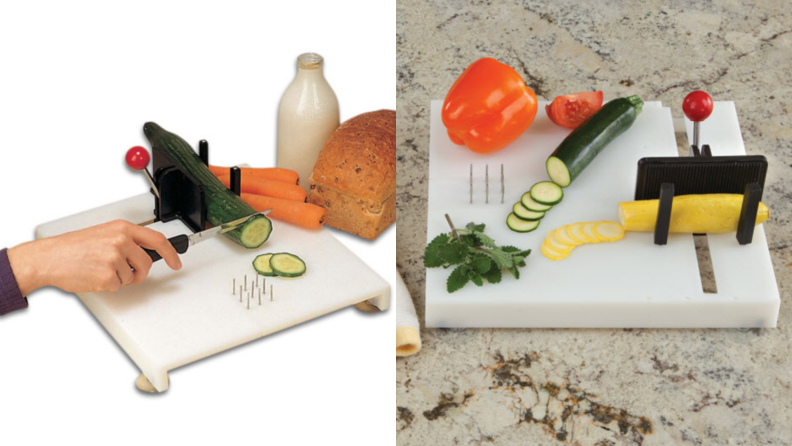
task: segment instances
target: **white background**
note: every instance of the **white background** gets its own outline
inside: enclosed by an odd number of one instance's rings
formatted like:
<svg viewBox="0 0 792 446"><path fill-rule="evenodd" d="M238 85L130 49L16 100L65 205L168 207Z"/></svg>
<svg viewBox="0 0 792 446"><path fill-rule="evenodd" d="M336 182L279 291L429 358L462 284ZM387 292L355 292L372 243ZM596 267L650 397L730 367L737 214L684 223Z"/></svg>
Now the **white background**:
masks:
<svg viewBox="0 0 792 446"><path fill-rule="evenodd" d="M152 119L196 145L199 139L208 139L212 164L274 165L277 111L280 96L295 74L296 56L311 50L325 56L325 75L339 98L342 122L362 112L395 107L395 5L393 1L317 1L188 3L134 1L121 6L115 2L4 2L0 8L0 218L0 248L31 240L35 225L148 191L144 177L127 169L122 157L132 145L148 146L142 132L143 123ZM60 444L70 438L84 444L190 444L254 442L276 444L394 444L394 311L369 316L350 308L170 372L171 388L162 395L144 395L133 387L138 370L75 296L47 288L31 295L29 309L0 317L0 444ZM373 244L334 230L336 236L394 284L395 226Z"/></svg>

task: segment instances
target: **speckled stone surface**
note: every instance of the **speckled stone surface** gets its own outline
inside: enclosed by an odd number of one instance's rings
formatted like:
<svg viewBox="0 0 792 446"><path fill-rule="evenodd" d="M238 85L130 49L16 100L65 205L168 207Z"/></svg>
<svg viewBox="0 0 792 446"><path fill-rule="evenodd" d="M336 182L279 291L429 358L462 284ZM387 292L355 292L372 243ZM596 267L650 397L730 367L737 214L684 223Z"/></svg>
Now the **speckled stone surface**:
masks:
<svg viewBox="0 0 792 446"><path fill-rule="evenodd" d="M450 85L470 62L489 55L515 67L542 100L573 92L601 89L607 98L637 94L646 100L660 100L680 118L682 97L693 89L705 89L717 100L735 100L748 153L766 154L771 167L763 200L773 211L765 225L782 300L779 328L759 331L711 330L605 330L471 329L463 331L423 329L423 350L413 357L397 360L397 441L399 445L629 445L792 444L792 313L789 308L792 285L792 144L792 16L788 1L706 1L580 2L575 0L486 2L399 0L397 8L398 108L398 212L397 261L423 320L424 278L422 254L426 239L429 100L443 98Z"/></svg>

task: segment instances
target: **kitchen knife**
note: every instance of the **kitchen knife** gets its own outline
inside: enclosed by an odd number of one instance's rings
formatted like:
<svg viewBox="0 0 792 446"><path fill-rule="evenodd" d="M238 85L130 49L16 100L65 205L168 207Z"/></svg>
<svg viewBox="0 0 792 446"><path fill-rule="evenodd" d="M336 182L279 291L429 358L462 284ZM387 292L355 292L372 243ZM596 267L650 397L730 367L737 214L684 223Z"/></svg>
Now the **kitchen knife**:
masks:
<svg viewBox="0 0 792 446"><path fill-rule="evenodd" d="M217 226L213 228L189 235L184 234L167 239L179 254L183 254L187 251L189 247L238 228L246 223L251 219L259 215L266 215L273 209L270 209L254 214ZM149 255L154 263L162 258L157 251L144 248L144 251Z"/></svg>

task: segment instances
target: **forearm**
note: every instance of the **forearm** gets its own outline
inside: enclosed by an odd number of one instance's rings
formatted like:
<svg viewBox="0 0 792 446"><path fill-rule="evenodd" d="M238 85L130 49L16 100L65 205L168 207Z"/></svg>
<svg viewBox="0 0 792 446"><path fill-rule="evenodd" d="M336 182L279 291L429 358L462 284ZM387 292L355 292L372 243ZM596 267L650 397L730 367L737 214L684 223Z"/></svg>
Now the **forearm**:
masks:
<svg viewBox="0 0 792 446"><path fill-rule="evenodd" d="M49 273L46 269L45 256L48 250L55 248L47 245L51 242L47 239L25 243L8 250L8 256L9 262L20 291L23 296L27 296L36 290L48 285L45 280Z"/></svg>

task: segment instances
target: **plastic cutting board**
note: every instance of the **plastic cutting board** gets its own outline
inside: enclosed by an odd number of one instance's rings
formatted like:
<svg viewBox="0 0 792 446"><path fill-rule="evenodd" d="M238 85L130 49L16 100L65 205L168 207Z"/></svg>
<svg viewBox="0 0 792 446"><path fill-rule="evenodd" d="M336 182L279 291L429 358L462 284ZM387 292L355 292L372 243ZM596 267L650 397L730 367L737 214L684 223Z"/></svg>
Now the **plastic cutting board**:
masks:
<svg viewBox="0 0 792 446"><path fill-rule="evenodd" d="M86 293L77 295L140 369L157 391L167 390L169 383L167 371L351 305L368 301L383 311L389 309L390 285L325 229L307 230L273 220L273 235L259 250L247 250L221 236L194 246L182 257L183 269L175 273L162 262L155 264L145 283L124 288L116 293ZM257 294L247 310L247 293L239 303L239 295L232 295L233 278L241 286L246 273L249 283L257 277L251 263L258 253L285 251L295 253L305 260L309 271L299 279L267 278L267 294L271 283L274 290L274 301L267 295L259 307ZM117 219L139 223L153 219L153 195L145 194L41 225L36 230L36 238L48 237ZM148 226L169 236L191 233L179 220L166 223L159 222Z"/></svg>
<svg viewBox="0 0 792 446"><path fill-rule="evenodd" d="M670 110L657 102L647 102L632 128L611 143L565 191L564 200L546 214L535 232L521 234L510 231L504 222L513 205L535 182L548 180L544 162L570 131L549 122L541 102L535 122L523 136L503 150L491 155L479 155L450 142L440 117L442 101L432 101L431 116L429 186L427 239L450 230L443 214L448 213L458 228L469 222L486 223L486 231L496 242L533 250L518 281L505 272L503 283L478 287L472 284L450 295L445 289L449 270L428 269L426 283L426 326L433 327L775 327L781 303L763 227L756 228L752 245L739 246L733 234L708 235L718 294L703 293L692 234L670 234L667 246L654 246L652 233L629 232L622 241L579 246L567 259L554 262L541 255L540 247L548 232L566 224L586 221L617 220L617 202L633 200L638 159L648 156L676 156L678 152ZM702 142L710 144L714 155L746 154L733 102L716 102L713 113L702 127ZM473 204L469 204L469 165L474 164ZM501 204L500 165L505 171L505 201ZM489 204L485 204L485 167L489 164Z"/></svg>

